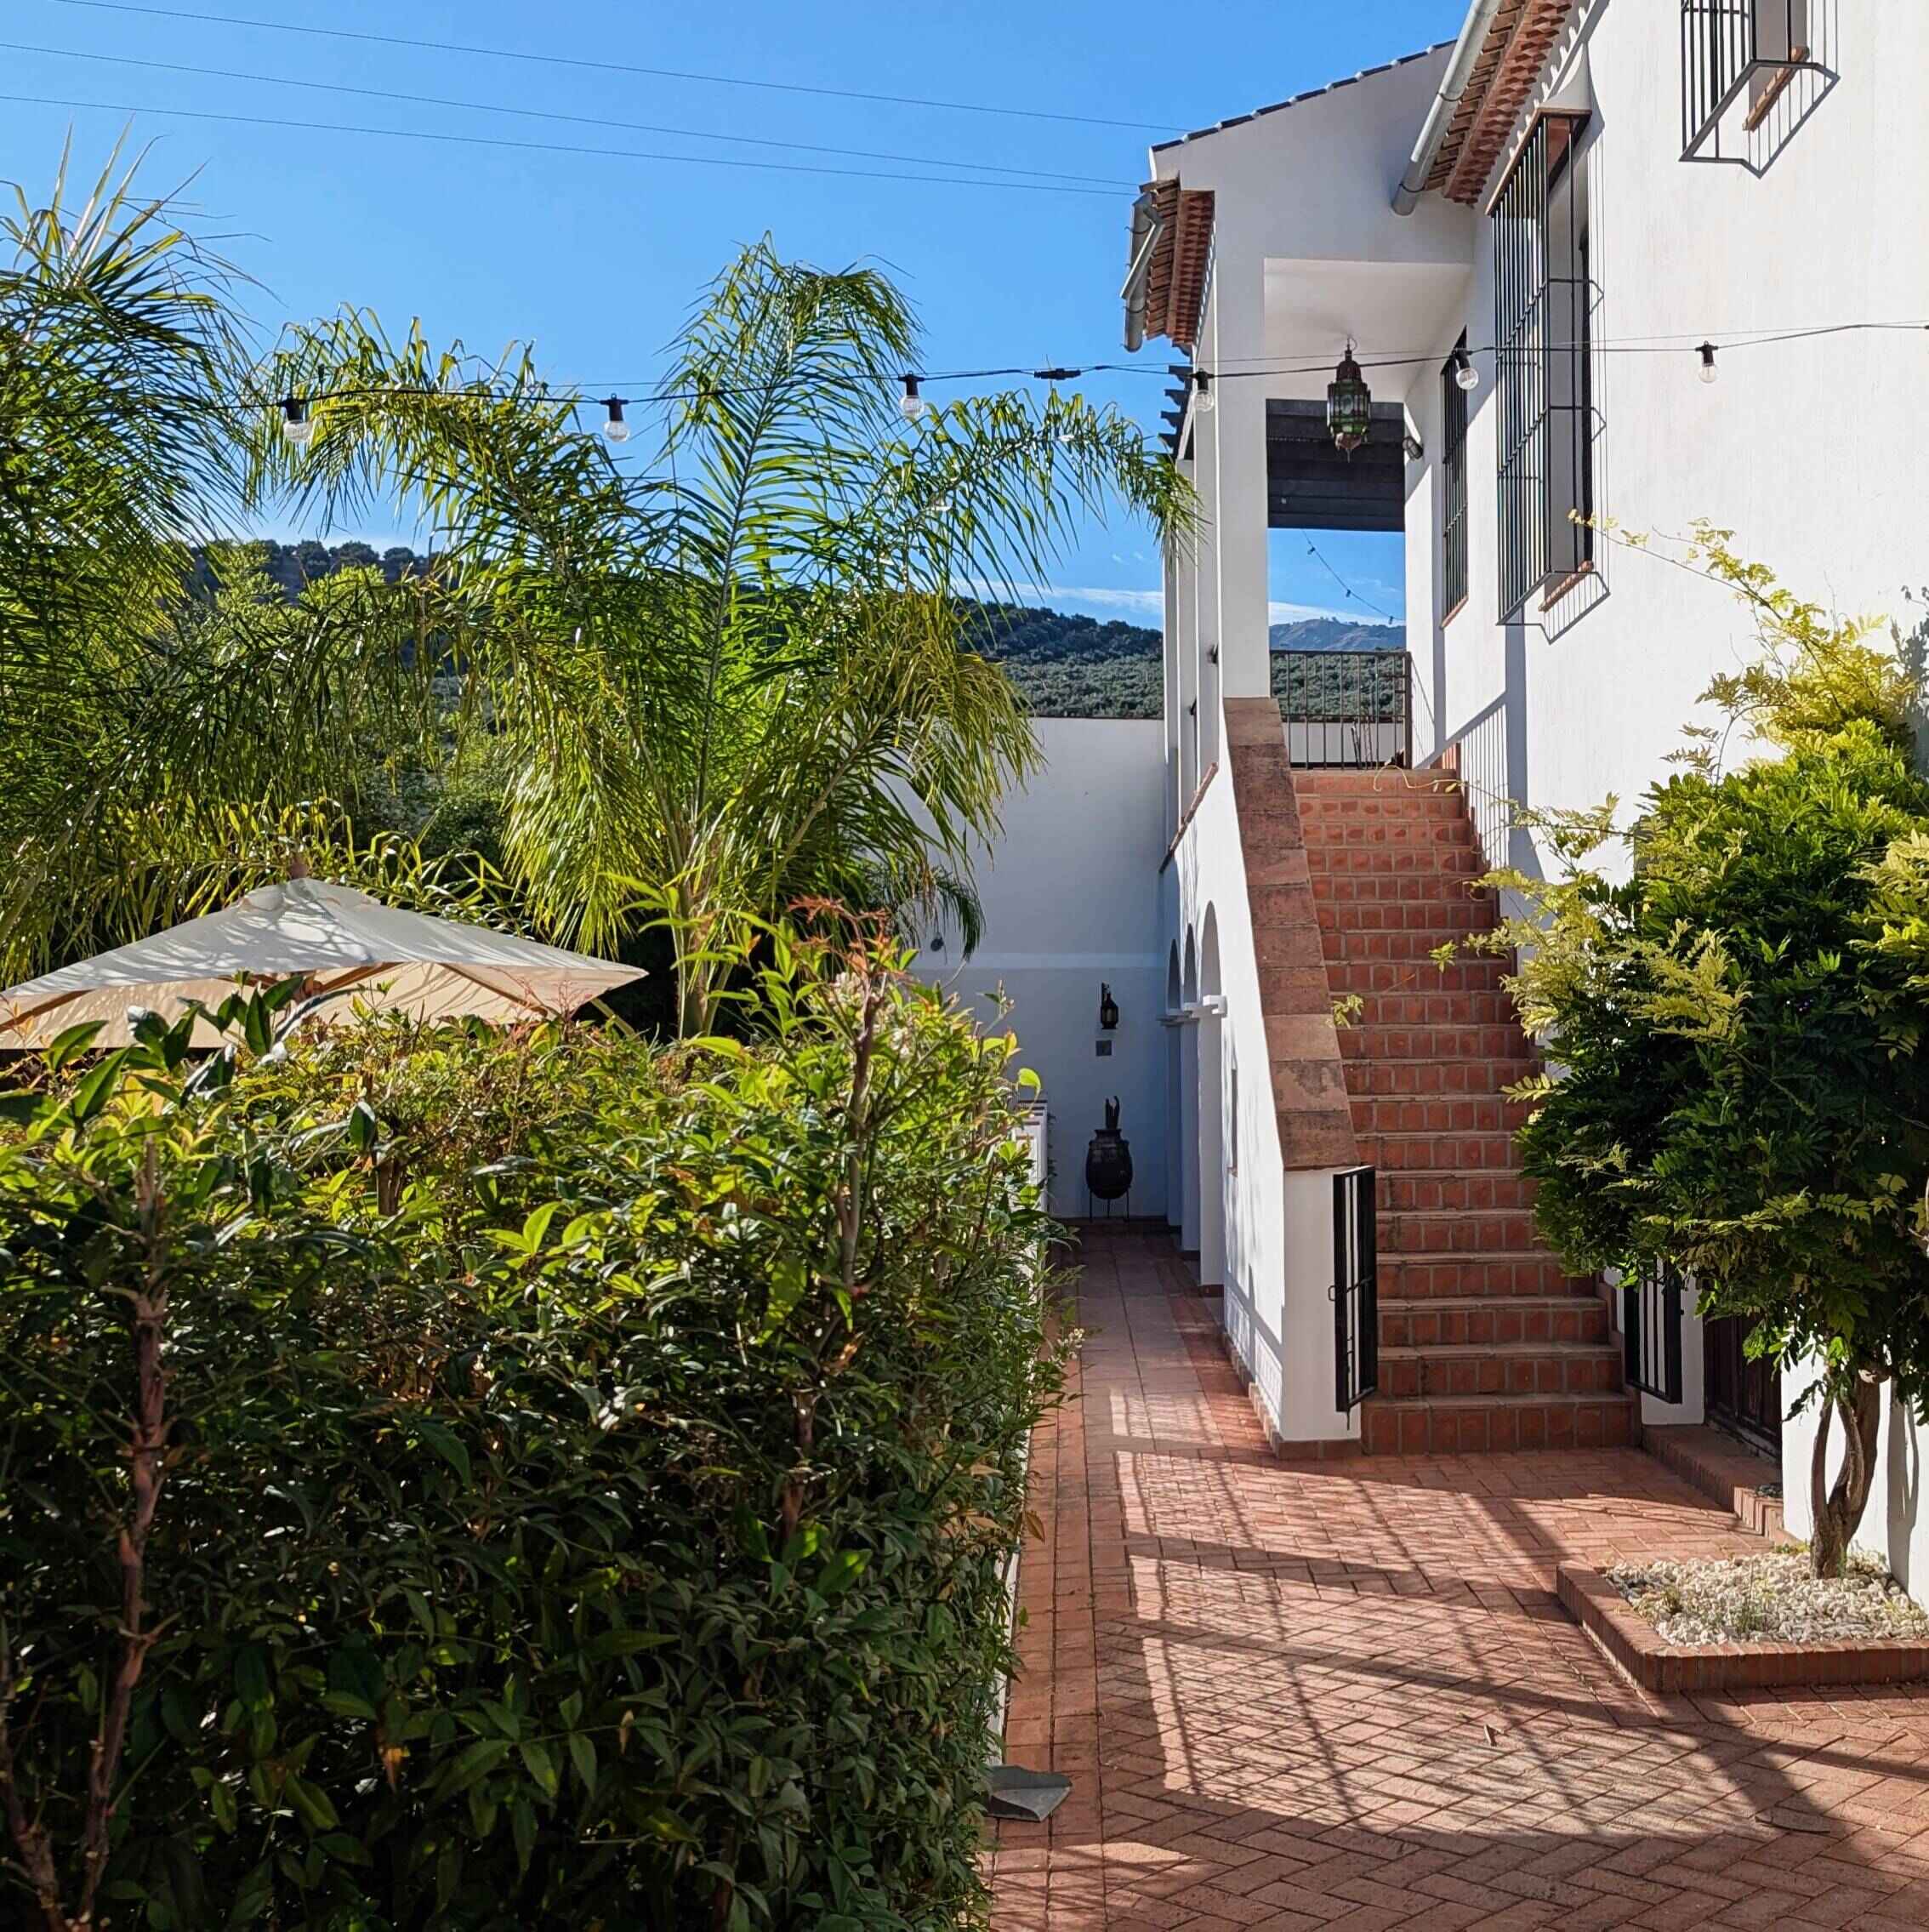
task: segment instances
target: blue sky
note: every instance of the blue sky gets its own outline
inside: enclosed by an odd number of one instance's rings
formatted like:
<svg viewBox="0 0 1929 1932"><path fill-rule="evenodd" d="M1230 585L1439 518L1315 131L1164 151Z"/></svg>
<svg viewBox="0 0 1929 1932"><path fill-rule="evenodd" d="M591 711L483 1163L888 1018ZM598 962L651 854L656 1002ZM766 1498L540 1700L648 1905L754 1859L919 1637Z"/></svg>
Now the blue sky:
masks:
<svg viewBox="0 0 1929 1932"><path fill-rule="evenodd" d="M726 0L707 7L432 0L400 10L378 0L182 0L174 14L42 0L11 0L0 12L0 93L103 105L0 107L0 175L43 198L70 123L81 166L99 165L134 107L460 134L892 173L908 164L699 139L727 134L906 156L1058 173L1099 192L1060 193L550 152L137 113L134 134L156 148L145 179L157 187L196 174L189 195L259 283L248 304L261 329L356 302L396 329L419 315L430 337L492 354L511 338L532 339L554 379L640 390L688 305L737 245L768 231L784 254L837 266L866 258L890 270L922 312L928 368L1123 362L1118 301L1130 202L1150 140L1245 111L1446 37L1458 30L1463 0L1226 0L1185 12L1128 0L907 6L875 0ZM1272 590L1279 605L1362 615L1364 602L1398 610L1398 539L1333 533L1318 545L1354 600L1292 533L1275 533ZM831 88L1033 109L1130 125L989 115L339 40L179 16L220 14ZM1038 601L1156 624L1158 561L1144 531L1118 523L1084 533ZM660 134L274 84L268 77L687 130ZM1090 379L1081 386L1156 427L1164 384L1138 373ZM1158 342L1137 359L1161 370L1170 346Z"/></svg>

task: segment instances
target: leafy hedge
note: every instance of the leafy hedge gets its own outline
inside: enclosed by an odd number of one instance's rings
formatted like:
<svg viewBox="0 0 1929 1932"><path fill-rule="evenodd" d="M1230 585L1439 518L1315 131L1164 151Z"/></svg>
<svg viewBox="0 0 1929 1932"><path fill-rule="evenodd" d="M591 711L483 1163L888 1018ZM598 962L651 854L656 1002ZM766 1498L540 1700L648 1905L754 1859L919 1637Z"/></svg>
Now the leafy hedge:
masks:
<svg viewBox="0 0 1929 1932"><path fill-rule="evenodd" d="M256 1051L197 1063L153 1022L139 1046L9 1100L0 1174L0 1761L18 1918L156 1927L951 1926L981 1917L977 1807L997 1676L1010 1661L999 1566L1021 1535L1022 1442L1057 1385L1031 1268L1044 1231L1011 1132L1007 1053L876 956L833 964L779 939L753 1046L705 1041L670 1053L554 1028L520 1036L376 1024L269 1047L277 994L236 1012Z"/></svg>

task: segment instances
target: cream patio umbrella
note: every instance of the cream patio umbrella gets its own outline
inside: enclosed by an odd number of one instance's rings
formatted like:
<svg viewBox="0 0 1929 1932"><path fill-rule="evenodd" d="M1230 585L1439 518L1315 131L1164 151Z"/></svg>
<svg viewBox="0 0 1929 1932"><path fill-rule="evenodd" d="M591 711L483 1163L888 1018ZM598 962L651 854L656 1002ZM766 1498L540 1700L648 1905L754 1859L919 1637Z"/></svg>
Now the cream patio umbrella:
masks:
<svg viewBox="0 0 1929 1932"><path fill-rule="evenodd" d="M94 1044L105 1047L129 1042L129 1012L144 1008L173 1022L192 1000L214 1009L243 976L256 982L301 976L308 993L345 995L314 1016L322 1022L358 1011L405 1011L420 1019L476 1017L498 1024L563 1014L642 976L639 970L476 926L399 910L348 886L301 875L250 892L232 906L0 992L0 1051L45 1046L68 1026L96 1019L105 1023ZM195 1045L213 1046L218 1036L203 1023L196 1029Z"/></svg>

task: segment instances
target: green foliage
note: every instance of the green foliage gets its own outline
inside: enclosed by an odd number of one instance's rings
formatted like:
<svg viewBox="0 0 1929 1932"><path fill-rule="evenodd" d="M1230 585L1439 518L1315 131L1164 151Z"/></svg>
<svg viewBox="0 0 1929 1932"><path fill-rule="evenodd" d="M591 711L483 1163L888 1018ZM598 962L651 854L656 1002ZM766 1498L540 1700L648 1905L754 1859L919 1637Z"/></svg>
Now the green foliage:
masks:
<svg viewBox="0 0 1929 1932"><path fill-rule="evenodd" d="M1858 1429L1880 1418L1858 1392L1881 1382L1929 1416L1929 1277L1922 1200L1928 1166L1929 790L1909 762L1911 680L1861 624L1835 624L1727 550L1726 533L1702 530L1696 561L1740 592L1759 619L1764 650L1758 664L1715 681L1709 698L1728 715L1727 729L1691 733L1682 773L1652 788L1625 833L1614 830L1613 805L1539 824L1568 870L1552 882L1502 874L1491 881L1524 895L1532 916L1506 923L1489 943L1522 955L1514 987L1524 1020L1545 1042L1556 1075L1530 1086L1536 1111L1521 1135L1541 1228L1577 1273L1669 1262L1693 1274L1706 1315L1740 1315L1753 1325L1750 1350L1784 1364L1816 1357L1820 1398ZM1773 754L1723 771L1717 749L1738 734ZM1852 1530L1867 1470L1856 1468L1838 1502ZM1611 868L1597 855L1619 845L1628 862Z"/></svg>
<svg viewBox="0 0 1929 1932"><path fill-rule="evenodd" d="M502 849L542 922L574 943L609 948L659 919L675 938L682 1030L708 1029L721 986L714 966L752 923L809 894L885 907L948 897L968 908L970 852L995 827L1002 790L1033 767L1036 748L1009 682L970 647L953 583L1041 576L1078 521L1115 498L1165 531L1182 526L1185 486L1127 419L1069 396L966 396L908 426L896 410L899 373L915 363L916 322L897 289L870 269L827 272L782 260L766 242L744 250L708 291L673 348L652 459L646 474L617 465L601 436L547 387L526 350L484 367L412 334L398 345L358 311L291 333L261 376L267 390L315 396L313 443L296 452L265 423L255 450L257 487L329 515L404 494L425 506L454 597L451 647L465 671L464 721L485 730L511 771Z"/></svg>
<svg viewBox="0 0 1929 1932"><path fill-rule="evenodd" d="M996 1675L1011 1661L999 1567L1021 1534L1022 1444L1056 1384L1032 1270L1044 1234L1011 1135L1007 1040L985 1040L870 946L838 959L777 933L745 1018L755 1044L702 1040L660 1056L635 1040L381 1023L310 1039L264 1000L236 1006L253 1049L192 1064L182 1031L51 1074L0 1125L0 1786L11 1798L16 1912L62 1929L98 1883L99 1916L173 1929L263 1924L371 1928L620 1924L937 1929L976 1918L978 1804ZM90 1800L88 1764L105 1738L111 1811Z"/></svg>

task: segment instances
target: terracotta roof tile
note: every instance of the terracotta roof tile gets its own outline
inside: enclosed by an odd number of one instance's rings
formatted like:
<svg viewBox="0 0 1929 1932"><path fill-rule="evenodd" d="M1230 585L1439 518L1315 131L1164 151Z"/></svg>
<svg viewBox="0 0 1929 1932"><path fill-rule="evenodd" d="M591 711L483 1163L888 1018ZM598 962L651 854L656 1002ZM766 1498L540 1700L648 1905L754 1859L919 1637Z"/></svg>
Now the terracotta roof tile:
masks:
<svg viewBox="0 0 1929 1932"><path fill-rule="evenodd" d="M1550 52L1572 11L1575 0L1507 0L1492 21L1425 185L1441 191L1448 199L1471 205L1478 201L1487 180L1504 149L1522 107L1545 67Z"/></svg>
<svg viewBox="0 0 1929 1932"><path fill-rule="evenodd" d="M1189 352L1196 343L1212 242L1215 198L1212 191L1186 190L1177 179L1148 184L1159 226L1147 273L1144 325L1147 336L1167 336L1176 346Z"/></svg>

